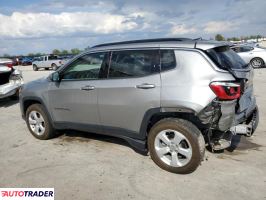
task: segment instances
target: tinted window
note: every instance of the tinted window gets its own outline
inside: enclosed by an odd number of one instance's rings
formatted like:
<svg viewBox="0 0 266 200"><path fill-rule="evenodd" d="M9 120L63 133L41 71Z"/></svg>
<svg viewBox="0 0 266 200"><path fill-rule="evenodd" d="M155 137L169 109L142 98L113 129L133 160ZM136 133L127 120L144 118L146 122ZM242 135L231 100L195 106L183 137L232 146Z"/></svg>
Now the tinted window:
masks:
<svg viewBox="0 0 266 200"><path fill-rule="evenodd" d="M240 52L247 52L253 50L254 48L247 46L243 46L241 47L240 48Z"/></svg>
<svg viewBox="0 0 266 200"><path fill-rule="evenodd" d="M51 56L48 56L48 60L57 60L58 58L58 56L53 55L49 55Z"/></svg>
<svg viewBox="0 0 266 200"><path fill-rule="evenodd" d="M234 51L238 53L239 51L240 53L240 47L232 47L231 49Z"/></svg>
<svg viewBox="0 0 266 200"><path fill-rule="evenodd" d="M227 46L224 46L220 47L214 48L206 51L209 56L217 65L219 67L223 69L242 69L246 67L247 67L247 65L238 54L231 49Z"/></svg>
<svg viewBox="0 0 266 200"><path fill-rule="evenodd" d="M176 67L176 63L174 51L172 50L160 50L161 67L161 71L163 71L175 68Z"/></svg>
<svg viewBox="0 0 266 200"><path fill-rule="evenodd" d="M68 66L67 70L64 72L62 78L65 79L98 79L100 74L100 70L105 58L107 55L107 53L95 53L93 54L88 54L81 57L76 60Z"/></svg>
<svg viewBox="0 0 266 200"><path fill-rule="evenodd" d="M110 78L127 77L138 77L152 74L153 73L159 72L158 61L158 51L154 50L129 50L127 51L117 51L112 53L111 64L110 63L109 76Z"/></svg>

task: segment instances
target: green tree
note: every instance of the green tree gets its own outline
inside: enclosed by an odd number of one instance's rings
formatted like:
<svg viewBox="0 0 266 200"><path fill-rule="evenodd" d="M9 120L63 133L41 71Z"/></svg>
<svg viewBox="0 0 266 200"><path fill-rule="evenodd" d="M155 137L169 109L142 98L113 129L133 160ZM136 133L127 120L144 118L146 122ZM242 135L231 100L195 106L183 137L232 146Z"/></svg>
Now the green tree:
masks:
<svg viewBox="0 0 266 200"><path fill-rule="evenodd" d="M224 36L220 35L222 34L218 34L216 35L215 36L215 40L218 41L224 41L225 40Z"/></svg>
<svg viewBox="0 0 266 200"><path fill-rule="evenodd" d="M55 49L52 51L52 54L58 54L56 55L61 54L60 50L56 49Z"/></svg>
<svg viewBox="0 0 266 200"><path fill-rule="evenodd" d="M68 50L62 50L61 53L62 54L64 55L69 54Z"/></svg>
<svg viewBox="0 0 266 200"><path fill-rule="evenodd" d="M73 48L75 49L71 49L71 54L79 54L81 51L77 48Z"/></svg>

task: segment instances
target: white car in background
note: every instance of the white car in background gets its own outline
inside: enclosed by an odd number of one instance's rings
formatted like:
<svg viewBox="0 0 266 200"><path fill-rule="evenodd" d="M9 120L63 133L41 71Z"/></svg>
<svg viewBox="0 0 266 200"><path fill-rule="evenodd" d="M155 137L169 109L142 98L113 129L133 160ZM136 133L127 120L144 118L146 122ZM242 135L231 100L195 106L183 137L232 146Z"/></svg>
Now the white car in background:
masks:
<svg viewBox="0 0 266 200"><path fill-rule="evenodd" d="M23 84L23 80L21 71L18 70L13 68L12 61L11 59L4 58L0 58L0 99L4 98L9 97L16 99L18 98L19 90Z"/></svg>
<svg viewBox="0 0 266 200"><path fill-rule="evenodd" d="M260 47L254 47L246 45L236 45L231 47L247 64L250 63L253 68L260 68L265 67L266 61L266 48Z"/></svg>

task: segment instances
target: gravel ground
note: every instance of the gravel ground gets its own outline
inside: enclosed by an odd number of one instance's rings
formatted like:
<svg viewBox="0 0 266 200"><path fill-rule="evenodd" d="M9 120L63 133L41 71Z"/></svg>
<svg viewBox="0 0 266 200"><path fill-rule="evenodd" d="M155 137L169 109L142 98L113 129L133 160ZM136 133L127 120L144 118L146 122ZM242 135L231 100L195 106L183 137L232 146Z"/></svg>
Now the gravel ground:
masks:
<svg viewBox="0 0 266 200"><path fill-rule="evenodd" d="M21 118L18 101L0 100L0 159L0 187L54 187L56 199L152 199L203 199L207 200L232 199L246 200L255 199L266 199L266 136L266 94L265 90L266 82L266 69L260 69L255 71L255 91L260 111L260 125L252 138L240 137L235 138L233 151L227 151L217 154L206 152L206 159L194 173L187 175L179 175L166 172L157 167L149 157L135 152L127 143L120 139L104 136L72 132L48 141L41 141L33 138L28 131L25 123ZM26 82L51 73L51 71L43 71L33 72L30 66L19 67L22 71Z"/></svg>

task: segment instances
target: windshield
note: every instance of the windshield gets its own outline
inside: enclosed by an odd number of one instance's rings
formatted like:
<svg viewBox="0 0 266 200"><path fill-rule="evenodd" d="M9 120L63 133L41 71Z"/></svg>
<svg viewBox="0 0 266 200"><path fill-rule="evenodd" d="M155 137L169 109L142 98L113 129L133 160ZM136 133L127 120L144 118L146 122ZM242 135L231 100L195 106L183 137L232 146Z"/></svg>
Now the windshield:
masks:
<svg viewBox="0 0 266 200"><path fill-rule="evenodd" d="M245 63L240 56L231 49L230 48L229 46L221 46L223 47L218 47L211 49L209 49L206 51L207 53L210 57L218 66L219 67L223 69L243 69L247 67L249 65Z"/></svg>

